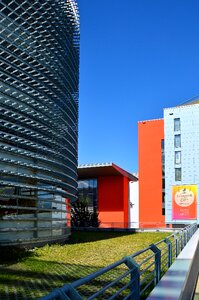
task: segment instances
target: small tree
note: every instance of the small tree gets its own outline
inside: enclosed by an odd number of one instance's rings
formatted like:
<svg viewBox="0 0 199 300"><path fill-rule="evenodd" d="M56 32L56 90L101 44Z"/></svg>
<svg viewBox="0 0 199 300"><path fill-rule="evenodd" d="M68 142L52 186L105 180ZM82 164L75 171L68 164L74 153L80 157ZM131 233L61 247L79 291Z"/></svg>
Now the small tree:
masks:
<svg viewBox="0 0 199 300"><path fill-rule="evenodd" d="M90 211L88 206L89 206L90 201L89 196L84 197L86 196L81 195L79 199L74 203L71 209L71 223L72 227L98 227L100 223L98 219L98 213L94 211Z"/></svg>

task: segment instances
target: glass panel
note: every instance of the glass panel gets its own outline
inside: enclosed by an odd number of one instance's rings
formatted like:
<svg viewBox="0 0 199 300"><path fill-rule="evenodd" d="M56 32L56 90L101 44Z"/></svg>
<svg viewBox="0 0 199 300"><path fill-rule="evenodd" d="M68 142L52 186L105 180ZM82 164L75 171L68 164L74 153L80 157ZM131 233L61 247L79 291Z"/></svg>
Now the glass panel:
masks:
<svg viewBox="0 0 199 300"><path fill-rule="evenodd" d="M181 181L181 168L175 168L175 181Z"/></svg>
<svg viewBox="0 0 199 300"><path fill-rule="evenodd" d="M176 151L175 154L175 164L181 164L181 151Z"/></svg>
<svg viewBox="0 0 199 300"><path fill-rule="evenodd" d="M174 121L174 131L180 131L180 118L175 118Z"/></svg>
<svg viewBox="0 0 199 300"><path fill-rule="evenodd" d="M97 210L97 179L89 179L85 180L82 180L78 181L78 198L84 197L85 198L89 197L89 204L88 206L90 210Z"/></svg>
<svg viewBox="0 0 199 300"><path fill-rule="evenodd" d="M165 189L165 179L162 179L162 189Z"/></svg>
<svg viewBox="0 0 199 300"><path fill-rule="evenodd" d="M161 140L161 146L162 160L162 175L164 178L165 168L165 157L164 144L164 140L165 139Z"/></svg>
<svg viewBox="0 0 199 300"><path fill-rule="evenodd" d="M180 148L181 146L181 135L175 135L174 138L174 145L176 148Z"/></svg>
<svg viewBox="0 0 199 300"><path fill-rule="evenodd" d="M165 215L165 190L164 192L165 188L165 156L164 143L164 139L161 140L161 144L162 160L162 215Z"/></svg>

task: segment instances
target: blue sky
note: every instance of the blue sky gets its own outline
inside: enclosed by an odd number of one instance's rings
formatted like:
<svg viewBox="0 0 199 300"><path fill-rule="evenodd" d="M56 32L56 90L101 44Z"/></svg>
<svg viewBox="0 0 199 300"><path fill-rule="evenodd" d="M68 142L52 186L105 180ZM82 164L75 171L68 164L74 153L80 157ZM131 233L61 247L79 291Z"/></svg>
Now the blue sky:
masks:
<svg viewBox="0 0 199 300"><path fill-rule="evenodd" d="M180 104L199 93L199 16L199 0L77 0L79 6L81 27L80 74L79 121L79 164L92 163L113 162L129 172L136 172L138 168L137 121L144 120L163 118L163 107L170 107Z"/></svg>

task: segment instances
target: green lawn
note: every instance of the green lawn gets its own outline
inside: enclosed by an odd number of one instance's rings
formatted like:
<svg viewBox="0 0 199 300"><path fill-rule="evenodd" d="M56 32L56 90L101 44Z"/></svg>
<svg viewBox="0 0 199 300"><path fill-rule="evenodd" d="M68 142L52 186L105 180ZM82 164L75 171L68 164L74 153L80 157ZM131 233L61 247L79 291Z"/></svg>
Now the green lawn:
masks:
<svg viewBox="0 0 199 300"><path fill-rule="evenodd" d="M26 251L12 249L12 250L1 251L0 260L0 299L36 299L46 294L54 288L59 287L68 282L72 282L116 261L127 255L131 254L146 247L150 244L158 241L169 235L168 233L130 233L126 234L121 232L120 233L112 232L75 232L68 243L64 245L47 245L41 248L36 248L32 250Z"/></svg>

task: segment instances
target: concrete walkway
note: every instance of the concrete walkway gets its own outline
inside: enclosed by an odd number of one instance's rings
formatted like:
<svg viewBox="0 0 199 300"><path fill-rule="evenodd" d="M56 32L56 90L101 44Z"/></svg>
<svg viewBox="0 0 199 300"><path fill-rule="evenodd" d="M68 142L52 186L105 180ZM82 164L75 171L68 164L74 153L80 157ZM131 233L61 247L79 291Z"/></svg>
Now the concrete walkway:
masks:
<svg viewBox="0 0 199 300"><path fill-rule="evenodd" d="M148 300L199 300L199 279L198 281L196 289L194 294L195 287L199 269L199 228L195 233L182 251L168 270L151 293L147 299Z"/></svg>

